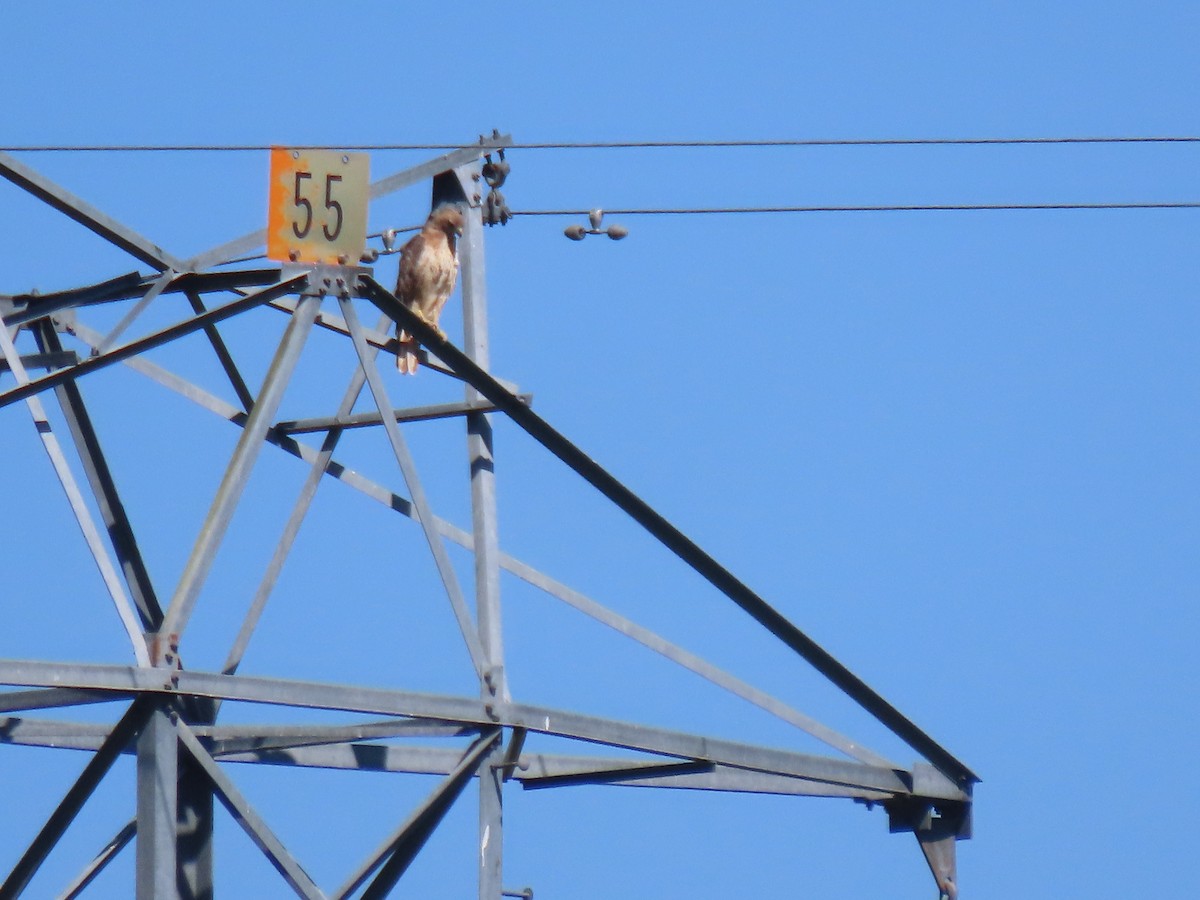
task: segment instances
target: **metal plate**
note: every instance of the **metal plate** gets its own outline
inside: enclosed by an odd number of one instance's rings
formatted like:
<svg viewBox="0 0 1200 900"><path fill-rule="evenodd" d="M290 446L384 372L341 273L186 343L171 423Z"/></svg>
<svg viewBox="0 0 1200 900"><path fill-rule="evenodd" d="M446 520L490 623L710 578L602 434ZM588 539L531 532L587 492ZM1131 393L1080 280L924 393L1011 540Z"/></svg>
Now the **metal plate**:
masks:
<svg viewBox="0 0 1200 900"><path fill-rule="evenodd" d="M369 175L369 155L362 153L345 153L337 151L276 147L271 150L269 193L267 256L273 260L333 264L357 263L365 249Z"/></svg>

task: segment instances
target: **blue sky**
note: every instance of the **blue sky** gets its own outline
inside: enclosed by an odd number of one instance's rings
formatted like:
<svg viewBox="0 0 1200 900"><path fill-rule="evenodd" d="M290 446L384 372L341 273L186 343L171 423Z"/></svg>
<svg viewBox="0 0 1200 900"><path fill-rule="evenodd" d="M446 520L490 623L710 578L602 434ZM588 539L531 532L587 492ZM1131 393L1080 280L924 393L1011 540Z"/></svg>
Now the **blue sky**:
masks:
<svg viewBox="0 0 1200 900"><path fill-rule="evenodd" d="M487 233L493 371L534 394L536 409L980 774L973 840L958 847L963 898L1196 896L1194 785L1165 775L1195 757L1198 507L1197 210L1139 210L623 217L627 241L565 241L566 218L524 217ZM168 11L157 3L5 8L6 71L0 145L469 142L496 127L520 141L1197 135L1199 9L1190 3L761 3L747 7L670 3L458 6L208 4ZM783 896L934 897L914 840L887 832L884 814L838 802L582 787L508 795L506 883L546 898ZM1200 201L1197 144L1139 145L515 151L505 194L514 209ZM246 662L248 672L471 694L471 673L447 609L434 601L418 532L337 484L325 484ZM506 550L905 763L913 758L515 428L496 423L501 541ZM778 745L795 737L515 581L504 581L506 644L513 693L523 700ZM21 406L0 410L8 536L0 657L126 662L128 650ZM238 432L117 368L84 385L161 593L177 578ZM17 157L173 252L187 256L263 225L267 154L24 154ZM231 771L319 882L332 887L432 787L431 779L272 771ZM305 472L296 461L265 453L189 634L191 665L217 669ZM136 269L136 262L6 184L0 184L0 294L78 286ZM0 817L0 870L10 866L84 763L82 755L6 747L0 789L30 814ZM475 812L465 796L396 896L472 895ZM132 813L132 765L115 770L36 884L51 896ZM465 456L457 424L436 423L407 432L438 513L466 525ZM351 371L345 349L315 336L281 416L320 415L335 403ZM268 866L226 817L217 849L224 896L286 896ZM262 312L229 338L256 380L284 325ZM389 197L371 209L370 230L419 222L429 199L423 187ZM374 477L397 480L382 434L349 436L344 455ZM196 345L157 358L200 381L217 371ZM127 897L129 852L97 883L96 896ZM444 382L388 383L414 404L447 397ZM375 178L420 161L429 153L375 152ZM445 318L452 341L462 332L456 307ZM397 580L417 600L396 604Z"/></svg>

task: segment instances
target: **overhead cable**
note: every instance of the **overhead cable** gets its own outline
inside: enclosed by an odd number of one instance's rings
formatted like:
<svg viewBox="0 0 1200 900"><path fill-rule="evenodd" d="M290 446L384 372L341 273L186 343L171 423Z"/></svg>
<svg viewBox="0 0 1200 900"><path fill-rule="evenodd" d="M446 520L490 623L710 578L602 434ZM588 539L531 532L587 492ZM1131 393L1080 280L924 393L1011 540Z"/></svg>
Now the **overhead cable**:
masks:
<svg viewBox="0 0 1200 900"><path fill-rule="evenodd" d="M623 149L674 149L909 146L1048 145L1093 144L1153 144L1200 143L1200 136L1164 136L1075 136L952 138L863 138L664 140L624 141L561 141L513 143L509 149L540 150ZM0 147L5 152L250 152L271 150L272 144L34 144ZM316 149L351 151L429 151L454 149L465 146L460 142L341 144L306 144L301 142L294 146Z"/></svg>
<svg viewBox="0 0 1200 900"><path fill-rule="evenodd" d="M844 212L1005 211L1026 210L1128 210L1193 209L1200 208L1200 201L1162 202L1144 202L1042 203L950 204L878 205L826 205L688 208L605 208L603 213L614 215L694 215ZM570 216L589 215L590 209L554 209L550 210L513 210L512 216Z"/></svg>

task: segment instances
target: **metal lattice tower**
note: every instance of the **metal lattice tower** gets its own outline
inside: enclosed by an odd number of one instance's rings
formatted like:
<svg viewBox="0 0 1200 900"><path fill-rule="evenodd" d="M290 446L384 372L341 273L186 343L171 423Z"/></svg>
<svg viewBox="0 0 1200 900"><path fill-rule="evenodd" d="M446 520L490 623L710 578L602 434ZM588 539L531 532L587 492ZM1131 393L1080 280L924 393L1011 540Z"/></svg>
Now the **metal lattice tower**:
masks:
<svg viewBox="0 0 1200 900"><path fill-rule="evenodd" d="M108 862L134 843L138 900L212 897L214 800L224 806L299 897L386 897L466 787L476 784L479 808L479 898L530 895L503 885L503 803L506 788L609 784L849 799L885 807L892 830L915 833L943 897L957 897L954 845L969 834L975 774L535 413L527 397L489 372L481 170L484 158L512 142L496 135L371 184L371 199L432 179L432 204L457 203L467 215L460 251L464 334L460 349L413 314L362 265L225 268L265 242L260 231L186 260L173 255L2 152L0 175L135 257L153 270L54 294L0 295L0 409L25 404L127 638L132 665L0 658L0 755L19 745L90 752L80 775L45 822L30 821L28 846L0 884L0 899L19 896L121 756L136 756L136 814L61 894L79 897ZM498 542L491 417L505 415L925 759L907 770L502 551ZM241 675L240 664L318 491L331 478L416 525L427 547L480 689L477 695L441 695L377 686ZM515 576L828 745L836 757L780 750L521 703L506 680L499 591L501 572ZM241 429L171 595L160 594L137 537L154 523L131 521L83 393L90 375L116 364ZM319 888L239 787L230 763L438 775L441 783L375 848L362 847L362 862L338 888ZM190 667L188 629L260 456L267 448L300 460L307 472L258 589L241 608L241 626L219 670ZM465 421L470 485L471 529L459 528L432 510L401 424L449 417ZM315 330L342 344L353 371L340 401L325 417L284 421L277 416L307 342ZM421 341L428 370L463 383L462 401L397 409L375 358L395 353L394 322ZM243 317L273 311L286 323L258 391L252 391L224 330ZM334 455L344 434L357 428L383 432L403 486L376 481L339 463ZM154 350L202 337L236 403L150 359ZM226 724L219 713L230 706L269 707L297 716L290 724ZM191 315L168 326L146 328L147 310L159 297L183 297ZM29 717L85 707L114 711L102 722ZM584 742L588 756L537 751L542 736ZM473 556L473 592L461 582L449 554L453 546ZM125 311L107 333L88 324L97 308ZM317 723L302 714L317 710L347 717L349 724ZM374 327L360 320L360 310L374 306L381 317ZM596 745L620 748L620 756L596 754ZM371 412L354 412L360 396L370 400Z"/></svg>

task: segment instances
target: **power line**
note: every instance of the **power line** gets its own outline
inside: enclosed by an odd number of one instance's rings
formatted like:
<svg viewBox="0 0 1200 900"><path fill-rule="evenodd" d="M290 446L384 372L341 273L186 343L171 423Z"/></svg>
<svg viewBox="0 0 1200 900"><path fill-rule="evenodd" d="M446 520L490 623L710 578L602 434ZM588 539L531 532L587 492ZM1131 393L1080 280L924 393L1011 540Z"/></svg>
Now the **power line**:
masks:
<svg viewBox="0 0 1200 900"><path fill-rule="evenodd" d="M514 143L507 149L540 150L623 149L708 149L741 148L915 146L1046 145L1162 144L1200 143L1199 136L1078 136L1074 137L1037 137L822 139L592 141L534 142ZM5 152L255 152L271 150L272 144L232 144L93 144L87 145L43 144L13 145L0 148ZM308 149L355 151L427 151L455 149L464 146L461 142L435 143L335 144L297 144Z"/></svg>
<svg viewBox="0 0 1200 900"><path fill-rule="evenodd" d="M1048 210L1127 210L1194 209L1200 208L1200 201L1182 201L1178 202L1131 202L955 204L877 205L832 205L688 208L653 208L603 209L605 215L694 215L851 212L930 212ZM590 210L517 210L512 212L512 216L572 216L587 215Z"/></svg>
<svg viewBox="0 0 1200 900"><path fill-rule="evenodd" d="M1025 211L1153 210L1200 209L1200 201L1186 202L1074 203L878 205L742 207L603 209L604 214L620 216L756 214L901 212ZM524 210L510 211L512 216L587 216L591 210L559 210ZM228 260L221 265L235 264L264 259L266 254L259 253ZM420 224L391 229L397 233L418 231ZM384 232L375 232L367 235L368 239L380 238Z"/></svg>

